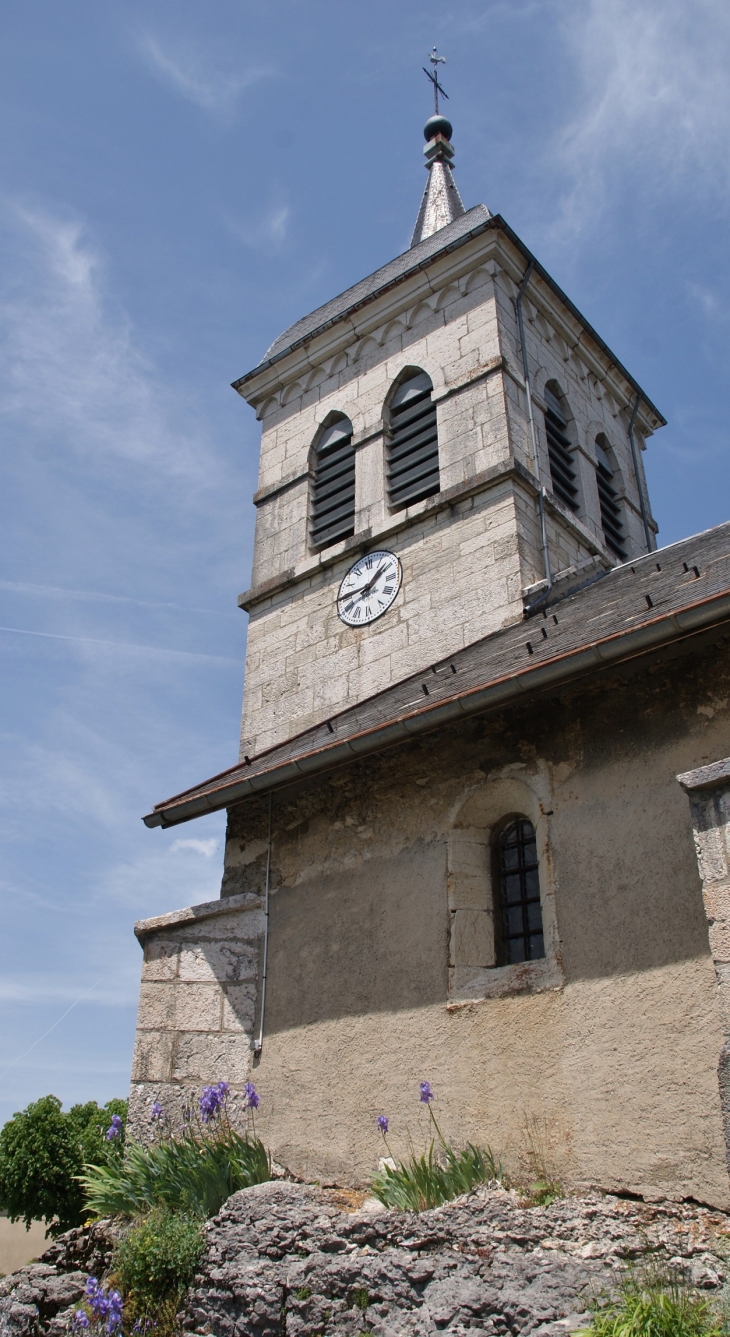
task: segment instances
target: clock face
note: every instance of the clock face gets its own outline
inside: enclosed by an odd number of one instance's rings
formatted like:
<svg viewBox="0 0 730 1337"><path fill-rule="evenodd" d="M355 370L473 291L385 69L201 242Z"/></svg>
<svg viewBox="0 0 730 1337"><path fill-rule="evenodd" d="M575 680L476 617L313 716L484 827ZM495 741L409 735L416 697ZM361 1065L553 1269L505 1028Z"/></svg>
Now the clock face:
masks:
<svg viewBox="0 0 730 1337"><path fill-rule="evenodd" d="M402 579L402 570L400 560L390 551L377 551L366 555L353 565L342 580L337 597L337 612L342 621L353 627L368 625L384 614L392 605L398 593Z"/></svg>

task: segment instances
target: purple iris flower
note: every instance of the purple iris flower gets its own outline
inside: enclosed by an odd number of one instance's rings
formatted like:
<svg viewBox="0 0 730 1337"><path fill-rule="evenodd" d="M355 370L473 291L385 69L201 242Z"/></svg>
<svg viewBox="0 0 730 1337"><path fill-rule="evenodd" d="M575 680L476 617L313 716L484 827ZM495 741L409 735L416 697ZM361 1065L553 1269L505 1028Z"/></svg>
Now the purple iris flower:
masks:
<svg viewBox="0 0 730 1337"><path fill-rule="evenodd" d="M199 1103L202 1122L206 1124L211 1121L219 1110L225 1107L226 1099L229 1089L229 1084L225 1082L220 1082L214 1085L205 1086Z"/></svg>
<svg viewBox="0 0 730 1337"><path fill-rule="evenodd" d="M389 1120L387 1116L381 1114L377 1120L377 1126L384 1136L389 1131Z"/></svg>
<svg viewBox="0 0 730 1337"><path fill-rule="evenodd" d="M420 1101L427 1104L435 1098L430 1083L426 1081L422 1081L420 1084Z"/></svg>
<svg viewBox="0 0 730 1337"><path fill-rule="evenodd" d="M81 1310L77 1310L74 1315L73 1322L73 1328L76 1330L86 1330L89 1326L89 1318L85 1311Z"/></svg>
<svg viewBox="0 0 730 1337"><path fill-rule="evenodd" d="M110 1141L121 1136L123 1129L123 1122L121 1117L117 1114L113 1114L111 1117L111 1125L106 1133L106 1139Z"/></svg>
<svg viewBox="0 0 730 1337"><path fill-rule="evenodd" d="M158 1101L154 1101L151 1108L150 1117L150 1121L160 1121L163 1117L163 1107Z"/></svg>
<svg viewBox="0 0 730 1337"><path fill-rule="evenodd" d="M246 1104L248 1108L257 1109L260 1102L260 1098L254 1086L251 1082L247 1082L244 1088L244 1092L246 1100Z"/></svg>

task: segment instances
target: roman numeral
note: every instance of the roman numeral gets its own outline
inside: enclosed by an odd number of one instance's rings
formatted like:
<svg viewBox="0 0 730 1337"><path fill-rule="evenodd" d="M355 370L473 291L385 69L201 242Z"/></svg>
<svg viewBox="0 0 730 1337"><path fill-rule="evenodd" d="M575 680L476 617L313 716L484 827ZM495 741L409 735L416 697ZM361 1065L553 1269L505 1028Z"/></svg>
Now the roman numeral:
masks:
<svg viewBox="0 0 730 1337"><path fill-rule="evenodd" d="M365 565L368 570L372 569L372 557L368 556L365 560Z"/></svg>
<svg viewBox="0 0 730 1337"><path fill-rule="evenodd" d="M383 593L387 596L391 595L394 587L391 585L385 587Z"/></svg>

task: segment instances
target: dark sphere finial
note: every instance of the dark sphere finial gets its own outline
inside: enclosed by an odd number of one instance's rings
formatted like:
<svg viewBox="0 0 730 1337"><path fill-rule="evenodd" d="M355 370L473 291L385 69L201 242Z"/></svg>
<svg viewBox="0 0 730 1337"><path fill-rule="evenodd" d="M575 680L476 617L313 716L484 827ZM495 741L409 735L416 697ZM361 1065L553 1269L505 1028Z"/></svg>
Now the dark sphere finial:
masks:
<svg viewBox="0 0 730 1337"><path fill-rule="evenodd" d="M427 142L431 140L437 135L441 135L449 141L451 140L452 130L452 125L446 117L440 114L437 114L430 117L425 124L424 129L424 136Z"/></svg>

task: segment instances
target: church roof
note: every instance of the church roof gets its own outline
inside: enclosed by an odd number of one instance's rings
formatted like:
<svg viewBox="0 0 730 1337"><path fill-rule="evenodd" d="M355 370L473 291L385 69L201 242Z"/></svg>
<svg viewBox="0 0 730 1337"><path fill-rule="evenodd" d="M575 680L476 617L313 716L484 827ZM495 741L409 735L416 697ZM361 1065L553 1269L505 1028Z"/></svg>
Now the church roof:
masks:
<svg viewBox="0 0 730 1337"><path fill-rule="evenodd" d="M730 621L730 522L615 568L593 583L546 607L543 612L494 633L352 707L162 803L143 819L149 827L174 825L337 766L449 722L525 699L530 694L570 681L685 638L701 630Z"/></svg>
<svg viewBox="0 0 730 1337"><path fill-rule="evenodd" d="M499 214L493 215L485 205L480 204L467 211L450 223L414 245L387 264L293 324L276 339L258 365L231 384L245 397L247 384L262 372L297 348L344 320L391 288L406 280L419 270L427 268L438 258L456 250L490 229L499 229L524 257L526 267L532 261L534 270L583 327L589 336L636 392L661 425L667 424L663 416L611 350L516 234Z"/></svg>

